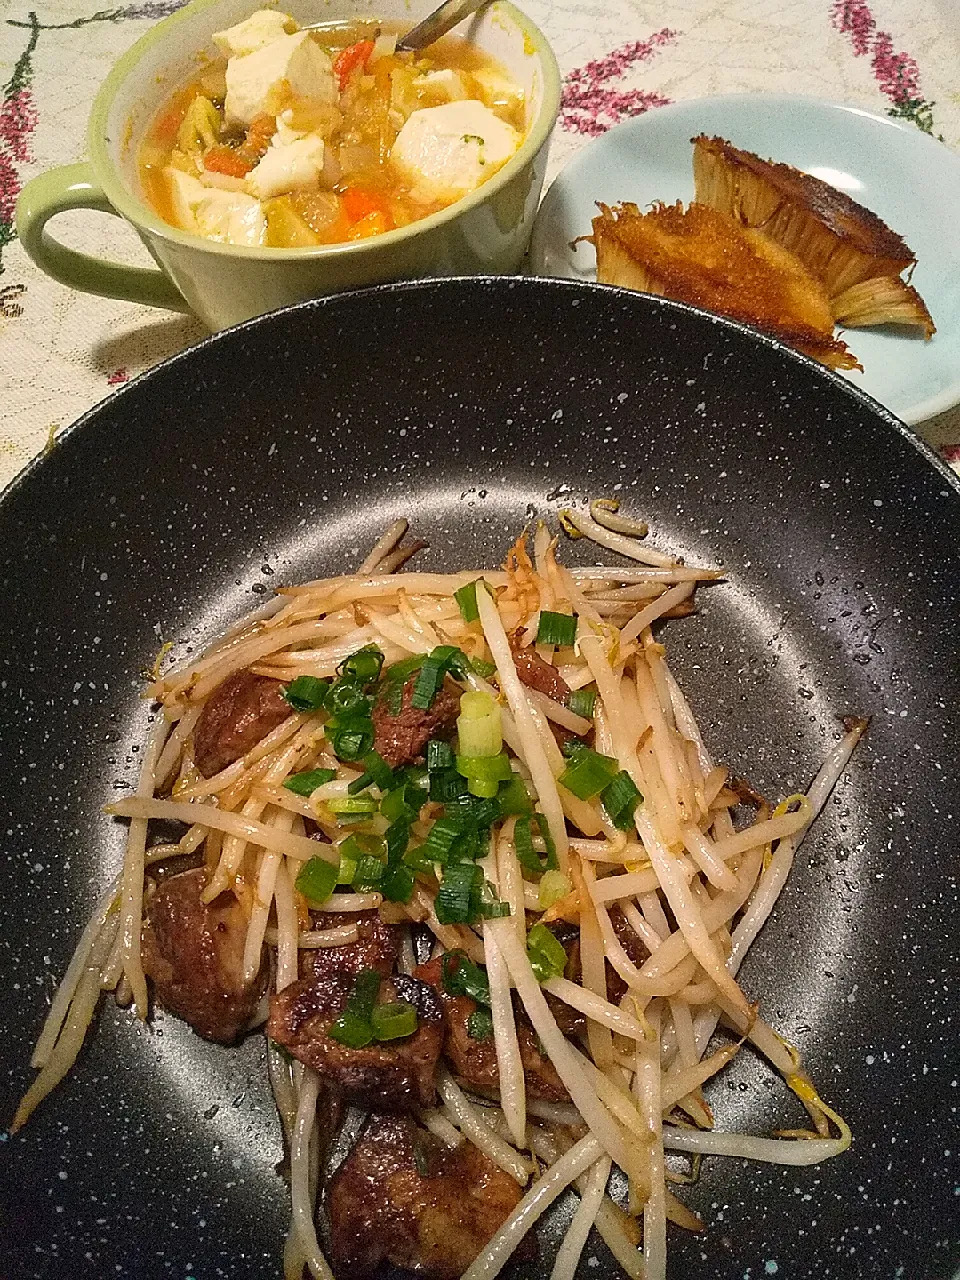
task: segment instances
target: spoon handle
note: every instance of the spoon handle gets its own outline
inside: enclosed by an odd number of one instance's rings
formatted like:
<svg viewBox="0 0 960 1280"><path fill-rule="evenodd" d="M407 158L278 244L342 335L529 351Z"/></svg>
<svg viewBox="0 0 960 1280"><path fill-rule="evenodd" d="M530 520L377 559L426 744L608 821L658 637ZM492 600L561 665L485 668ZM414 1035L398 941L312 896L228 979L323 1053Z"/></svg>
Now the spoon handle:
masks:
<svg viewBox="0 0 960 1280"><path fill-rule="evenodd" d="M438 39L469 15L485 4L489 0L447 0L398 41L397 49L403 51L417 51L426 47Z"/></svg>

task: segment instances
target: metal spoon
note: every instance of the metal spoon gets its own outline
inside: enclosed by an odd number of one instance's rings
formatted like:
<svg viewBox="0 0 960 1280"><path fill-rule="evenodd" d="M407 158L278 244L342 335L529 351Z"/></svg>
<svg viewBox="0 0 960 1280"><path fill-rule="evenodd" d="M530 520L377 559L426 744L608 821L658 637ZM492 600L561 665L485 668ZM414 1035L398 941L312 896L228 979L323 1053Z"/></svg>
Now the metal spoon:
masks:
<svg viewBox="0 0 960 1280"><path fill-rule="evenodd" d="M446 0L409 32L398 40L396 47L399 51L414 52L427 47L444 35L465 18L488 3L490 0ZM343 26L342 22L325 21L306 25L300 30L317 31Z"/></svg>
<svg viewBox="0 0 960 1280"><path fill-rule="evenodd" d="M465 18L483 6L489 0L446 0L397 42L397 50L413 52L427 47L444 35Z"/></svg>

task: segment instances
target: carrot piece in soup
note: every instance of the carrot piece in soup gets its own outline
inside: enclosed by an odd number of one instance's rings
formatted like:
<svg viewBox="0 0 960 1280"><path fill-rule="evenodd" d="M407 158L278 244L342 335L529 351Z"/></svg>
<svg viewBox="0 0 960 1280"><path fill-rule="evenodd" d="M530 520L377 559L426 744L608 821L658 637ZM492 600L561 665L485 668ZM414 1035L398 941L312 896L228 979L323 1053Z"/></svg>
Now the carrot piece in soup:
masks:
<svg viewBox="0 0 960 1280"><path fill-rule="evenodd" d="M342 200L344 212L351 223L355 223L374 213L382 214L392 228L392 220L390 216L389 207L385 200L375 193L356 187L348 187L342 193Z"/></svg>
<svg viewBox="0 0 960 1280"><path fill-rule="evenodd" d="M204 156L203 165L206 170L238 178L243 178L252 170L253 164L236 150L226 146L219 146L211 148Z"/></svg>
<svg viewBox="0 0 960 1280"><path fill-rule="evenodd" d="M374 48L374 41L364 40L344 48L335 57L333 63L333 69L337 79L339 88L342 91L354 69L364 67Z"/></svg>
<svg viewBox="0 0 960 1280"><path fill-rule="evenodd" d="M353 223L346 238L352 241L364 239L382 234L392 228L392 222L387 215L379 211L373 211Z"/></svg>

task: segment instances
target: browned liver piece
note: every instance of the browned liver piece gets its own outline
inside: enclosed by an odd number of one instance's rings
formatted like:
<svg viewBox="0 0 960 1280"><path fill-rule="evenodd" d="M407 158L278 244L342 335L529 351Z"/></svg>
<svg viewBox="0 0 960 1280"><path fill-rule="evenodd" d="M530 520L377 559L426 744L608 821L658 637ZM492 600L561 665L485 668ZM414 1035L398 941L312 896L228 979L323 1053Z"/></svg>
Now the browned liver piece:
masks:
<svg viewBox="0 0 960 1280"><path fill-rule="evenodd" d="M207 879L204 870L199 868L165 878L148 900L142 940L142 955L145 972L152 982L156 999L163 1008L188 1022L203 1037L224 1043L234 1042L249 1024L265 987L265 965L253 984L243 983L243 955L248 919L232 894L224 893L207 905L200 898Z"/></svg>
<svg viewBox="0 0 960 1280"><path fill-rule="evenodd" d="M410 705L417 677L413 677L404 684L399 712L395 716L388 710L386 690L382 691L373 708L374 748L393 769L414 763L423 756L428 741L433 737L448 738L453 734L459 709L459 694L451 688L441 688L437 693L430 708L426 710L417 709Z"/></svg>
<svg viewBox="0 0 960 1280"><path fill-rule="evenodd" d="M571 690L556 668L541 657L532 646L521 647L519 633L514 633L510 638L511 649L519 679L524 685L549 697L563 706ZM548 721L549 729L560 747L578 737L571 730L552 721Z"/></svg>
<svg viewBox="0 0 960 1280"><path fill-rule="evenodd" d="M443 1050L459 1079L469 1087L486 1096L499 1096L499 1073L494 1039L476 1040L469 1035L468 1021L478 1004L470 997L450 994L444 989L442 974L443 957L437 957L414 970L415 976L430 984L437 992L444 1010L446 1029ZM527 1092L530 1097L552 1102L567 1102L569 1096L552 1063L541 1053L537 1035L521 1010L515 1010L517 1035Z"/></svg>
<svg viewBox="0 0 960 1280"><path fill-rule="evenodd" d="M294 712L281 693L283 686L281 682L243 670L231 675L212 691L194 728L194 762L204 777L211 777L246 754L263 738Z"/></svg>
<svg viewBox="0 0 960 1280"><path fill-rule="evenodd" d="M514 1179L494 1165L468 1141L451 1151L409 1118L375 1114L370 1116L357 1144L331 1180L328 1198L333 1268L338 1280L369 1280L386 1261L430 1280L455 1280L463 1274L518 1204L523 1192Z"/></svg>
<svg viewBox="0 0 960 1280"><path fill-rule="evenodd" d="M563 705L571 691L569 686L554 666L542 659L533 646L521 646L519 633L514 633L510 638L510 645L519 679L524 685L545 695Z"/></svg>
<svg viewBox="0 0 960 1280"><path fill-rule="evenodd" d="M338 971L323 974L302 978L272 998L267 1034L318 1073L326 1084L338 1091L344 1100L371 1109L405 1111L431 1105L435 1099L434 1077L443 1037L443 1010L435 993L427 984L401 974L382 982L379 1001L403 1000L415 1005L419 1025L412 1037L356 1049L340 1044L329 1035L331 1025L345 1010L355 984L354 976Z"/></svg>
<svg viewBox="0 0 960 1280"><path fill-rule="evenodd" d="M342 946L304 950L301 957L302 976L307 977L311 973L320 978L338 972L354 977L366 969L374 969L387 978L396 966L401 944L402 927L384 923L376 910L357 913L316 913L313 919L313 927L318 930L325 930L344 925L356 925L358 932L357 941Z"/></svg>

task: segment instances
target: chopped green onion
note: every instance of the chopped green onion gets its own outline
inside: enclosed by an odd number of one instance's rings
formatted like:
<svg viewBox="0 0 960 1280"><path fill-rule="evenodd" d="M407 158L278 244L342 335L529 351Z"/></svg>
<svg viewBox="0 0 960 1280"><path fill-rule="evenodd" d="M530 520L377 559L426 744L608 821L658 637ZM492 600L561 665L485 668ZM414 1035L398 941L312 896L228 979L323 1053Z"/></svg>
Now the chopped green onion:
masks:
<svg viewBox="0 0 960 1280"><path fill-rule="evenodd" d="M567 961L566 953L562 945L544 924L536 924L527 936L527 954L537 980L541 983L551 978L563 975Z"/></svg>
<svg viewBox="0 0 960 1280"><path fill-rule="evenodd" d="M489 880L483 879L479 892L473 905L477 916L481 919L497 919L511 916L510 904L497 898L496 890Z"/></svg>
<svg viewBox="0 0 960 1280"><path fill-rule="evenodd" d="M601 794L602 804L614 825L621 830L630 830L633 826L633 814L637 805L643 798L642 794L636 786L629 774L621 769Z"/></svg>
<svg viewBox="0 0 960 1280"><path fill-rule="evenodd" d="M423 654L418 654L399 661L388 667L384 673L384 678L391 682L398 682L401 686L416 672L420 670L427 655Z"/></svg>
<svg viewBox="0 0 960 1280"><path fill-rule="evenodd" d="M415 873L412 867L399 863L387 868L377 887L387 901L406 903L410 901L415 882Z"/></svg>
<svg viewBox="0 0 960 1280"><path fill-rule="evenodd" d="M449 743L440 739L432 739L427 742L426 757L426 766L429 774L439 770L452 768L455 762L455 758L453 750Z"/></svg>
<svg viewBox="0 0 960 1280"><path fill-rule="evenodd" d="M547 611L541 611L539 620L536 643L563 646L573 646L576 637L577 619L575 615L571 615Z"/></svg>
<svg viewBox="0 0 960 1280"><path fill-rule="evenodd" d="M475 923L480 920L499 918L510 914L509 904L498 900L493 886L484 879L481 868L474 863L469 862L447 863L435 902L435 912L439 923Z"/></svg>
<svg viewBox="0 0 960 1280"><path fill-rule="evenodd" d="M464 794L467 790L467 783L453 767L435 772L430 775L429 800L445 804Z"/></svg>
<svg viewBox="0 0 960 1280"><path fill-rule="evenodd" d="M414 709L423 710L429 709L437 693L442 685L445 674L450 670L462 670L466 664L466 657L458 647L448 645L435 647L424 660L417 678L411 699L411 705Z"/></svg>
<svg viewBox="0 0 960 1280"><path fill-rule="evenodd" d="M367 711L369 707L369 700L363 685L359 682L348 678L342 678L331 685L325 700L325 707L335 716L348 716L358 711Z"/></svg>
<svg viewBox="0 0 960 1280"><path fill-rule="evenodd" d="M353 716L347 719L327 724L326 734L335 755L344 762L354 762L360 760L372 749L374 741L374 732L372 723L369 717Z"/></svg>
<svg viewBox="0 0 960 1280"><path fill-rule="evenodd" d="M370 1022L347 1010L333 1023L329 1030L330 1037L340 1043L350 1048L358 1049L370 1044L373 1039L373 1030Z"/></svg>
<svg viewBox="0 0 960 1280"><path fill-rule="evenodd" d="M320 857L313 857L306 862L300 870L295 881L296 890L312 903L321 904L329 898L338 882L338 866Z"/></svg>
<svg viewBox="0 0 960 1280"><path fill-rule="evenodd" d="M374 1037L371 1017L381 983L381 975L374 969L365 969L358 974L345 1010L330 1027L329 1034L331 1038L352 1048L360 1048L370 1043Z"/></svg>
<svg viewBox="0 0 960 1280"><path fill-rule="evenodd" d="M383 861L386 855L386 847L385 840L375 835L365 834L349 835L337 845L339 854L357 861L363 856L372 855Z"/></svg>
<svg viewBox="0 0 960 1280"><path fill-rule="evenodd" d="M615 760L602 755L591 749L584 747L571 761L558 779L559 783L582 800L587 800L598 794L607 787L616 775L618 766Z"/></svg>
<svg viewBox="0 0 960 1280"><path fill-rule="evenodd" d="M541 911L545 911L569 894L572 888L570 881L567 876L558 870L547 870L542 877L539 884L539 906Z"/></svg>
<svg viewBox="0 0 960 1280"><path fill-rule="evenodd" d="M331 798L325 802L327 807L333 813L339 815L359 814L366 815L373 814L377 808L377 800L367 796L346 796Z"/></svg>
<svg viewBox="0 0 960 1280"><path fill-rule="evenodd" d="M474 1040L481 1041L489 1040L493 1035L493 1022L491 1013L485 1009L477 1009L467 1018L467 1032L469 1037Z"/></svg>
<svg viewBox="0 0 960 1280"><path fill-rule="evenodd" d="M348 794L354 795L372 785L376 785L383 792L388 792L394 782L394 772L378 752L371 750L363 758L362 762L365 772L348 785Z"/></svg>
<svg viewBox="0 0 960 1280"><path fill-rule="evenodd" d="M404 683L400 681L388 681L383 687L383 704L388 714L392 716L397 716L401 713L403 701Z"/></svg>
<svg viewBox="0 0 960 1280"><path fill-rule="evenodd" d="M480 658L471 658L469 661L469 667L472 672L478 676L485 679L494 674L497 670L495 662Z"/></svg>
<svg viewBox="0 0 960 1280"><path fill-rule="evenodd" d="M498 793L498 801L502 817L531 813L533 807L532 801L522 778L516 774L512 774L510 780L500 787Z"/></svg>
<svg viewBox="0 0 960 1280"><path fill-rule="evenodd" d="M424 766L414 765L409 765L402 772L403 779L413 788L418 789L424 792L428 790L429 780L428 771Z"/></svg>
<svg viewBox="0 0 960 1280"><path fill-rule="evenodd" d="M378 679L384 660L384 655L376 645L368 645L351 655L340 663L337 668L339 674L350 677L364 684L372 683Z"/></svg>
<svg viewBox="0 0 960 1280"><path fill-rule="evenodd" d="M446 817L458 819L462 824L471 824L477 833L482 829L488 828L502 816L499 799L495 797L481 798L468 795L461 795L446 803L445 811Z"/></svg>
<svg viewBox="0 0 960 1280"><path fill-rule="evenodd" d="M456 843L464 836L465 830L463 822L453 818L443 817L434 822L422 847L424 855L433 862L446 863Z"/></svg>
<svg viewBox="0 0 960 1280"><path fill-rule="evenodd" d="M537 811L530 815L519 817L515 825L514 837L517 855L522 867L535 873L556 869L558 865L555 845L545 818ZM534 847L533 826L535 822L543 848L542 852Z"/></svg>
<svg viewBox="0 0 960 1280"><path fill-rule="evenodd" d="M437 920L442 924L470 922L473 916L472 901L479 892L483 877L481 868L473 863L454 863L446 867L434 904Z"/></svg>
<svg viewBox="0 0 960 1280"><path fill-rule="evenodd" d="M418 817L422 802L421 797L409 782L404 782L387 793L380 802L380 812L390 823L403 819L413 822Z"/></svg>
<svg viewBox="0 0 960 1280"><path fill-rule="evenodd" d="M413 1004L405 1001L398 1001L373 1006L371 1021L374 1038L380 1043L410 1036L416 1032L418 1023L417 1012Z"/></svg>
<svg viewBox="0 0 960 1280"><path fill-rule="evenodd" d="M519 861L524 868L535 871L541 870L539 859L534 850L532 828L532 815L519 817L514 829L514 842Z"/></svg>
<svg viewBox="0 0 960 1280"><path fill-rule="evenodd" d="M479 798L492 799L498 795L499 784L496 779L488 779L477 777L470 777L467 781L467 789L470 794Z"/></svg>
<svg viewBox="0 0 960 1280"><path fill-rule="evenodd" d="M479 616L476 594L479 579L460 588L453 593L464 621L470 623L478 620Z"/></svg>
<svg viewBox="0 0 960 1280"><path fill-rule="evenodd" d="M460 701L460 709L457 725L460 753L466 757L498 756L503 748L501 708L489 693L472 691L462 694Z"/></svg>
<svg viewBox="0 0 960 1280"><path fill-rule="evenodd" d="M429 710L443 682L445 671L444 667L438 660L428 657L421 668L417 678L411 698L411 707L420 710Z"/></svg>
<svg viewBox="0 0 960 1280"><path fill-rule="evenodd" d="M410 822L404 818L399 818L389 826L384 836L384 842L389 864L398 862L406 850L410 837Z"/></svg>
<svg viewBox="0 0 960 1280"><path fill-rule="evenodd" d="M498 754L480 754L476 755L458 754L456 758L456 766L458 773L469 779L474 778L495 782L510 780L512 773L509 757L502 751Z"/></svg>
<svg viewBox="0 0 960 1280"><path fill-rule="evenodd" d="M371 854L363 854L357 862L356 869L352 881L353 886L357 889L363 891L377 888L384 875L385 867L381 860Z"/></svg>
<svg viewBox="0 0 960 1280"><path fill-rule="evenodd" d="M299 712L310 712L324 708L326 695L331 686L331 681L312 676L299 676L283 687L281 691L282 695L292 708Z"/></svg>
<svg viewBox="0 0 960 1280"><path fill-rule="evenodd" d="M571 691L567 697L566 702L567 708L575 714L588 719L593 718L596 702L597 692L587 689L577 689Z"/></svg>
<svg viewBox="0 0 960 1280"><path fill-rule="evenodd" d="M489 1006L491 1002L489 982L486 970L474 962L462 950L454 950L444 954L442 962L442 984L448 994L458 996L468 996L480 1004Z"/></svg>
<svg viewBox="0 0 960 1280"><path fill-rule="evenodd" d="M290 775L283 783L283 787L301 796L308 796L319 787L333 780L336 776L336 770L323 768L314 770L304 771Z"/></svg>
<svg viewBox="0 0 960 1280"><path fill-rule="evenodd" d="M547 820L543 814L536 812L532 815L538 827L545 852L546 870L552 870L558 868L558 861L556 847Z"/></svg>
<svg viewBox="0 0 960 1280"><path fill-rule="evenodd" d="M490 694L482 691L466 691L461 695L460 706L460 717L467 720L477 720L485 718L490 712L491 705L496 706L496 702Z"/></svg>
<svg viewBox="0 0 960 1280"><path fill-rule="evenodd" d="M419 846L407 850L402 857L402 864L419 874L434 874L434 861L427 853L424 846Z"/></svg>
<svg viewBox="0 0 960 1280"><path fill-rule="evenodd" d="M471 661L463 650L456 646L442 646L444 650L448 648L452 651L443 659L447 669L454 677L463 680L472 668ZM433 653L438 652L434 649Z"/></svg>
<svg viewBox="0 0 960 1280"><path fill-rule="evenodd" d="M347 843L345 841L337 848L340 855L340 861L337 873L337 883L340 885L352 885L353 880L357 867L357 862L356 858L346 855L343 851L343 844Z"/></svg>

